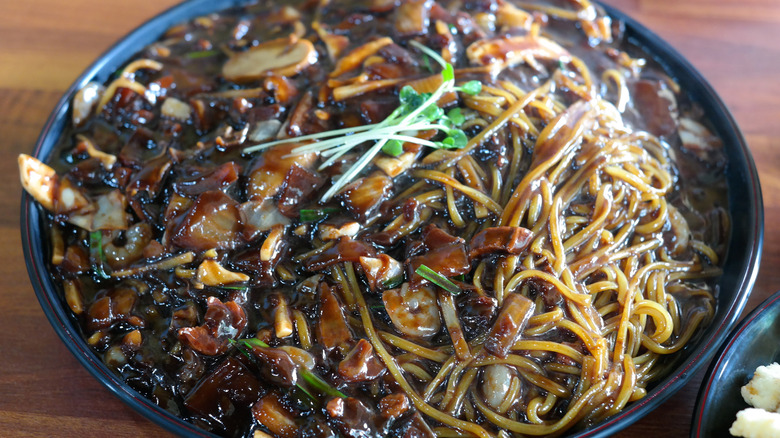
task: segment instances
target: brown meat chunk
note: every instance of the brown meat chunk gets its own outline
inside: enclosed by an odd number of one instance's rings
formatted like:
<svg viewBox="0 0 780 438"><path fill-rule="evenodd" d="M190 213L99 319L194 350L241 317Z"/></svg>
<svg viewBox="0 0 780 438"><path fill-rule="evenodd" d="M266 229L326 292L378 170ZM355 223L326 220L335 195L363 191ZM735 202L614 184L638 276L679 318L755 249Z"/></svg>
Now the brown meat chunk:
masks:
<svg viewBox="0 0 780 438"><path fill-rule="evenodd" d="M297 217L300 206L305 202L311 199L312 195L324 184L324 179L313 172L299 165L295 164L290 169L285 177L284 188L281 193L278 205L279 211L285 216L292 218Z"/></svg>
<svg viewBox="0 0 780 438"><path fill-rule="evenodd" d="M176 228L171 237L172 243L179 247L196 251L203 251L214 248L219 249L233 249L243 240L240 231L238 203L221 191L209 191L200 195Z"/></svg>
<svg viewBox="0 0 780 438"><path fill-rule="evenodd" d="M291 438L297 436L297 432L299 428L295 421L295 417L291 411L281 404L279 397L275 394L269 394L258 401L252 408L252 414L257 421L264 426L276 436L282 438Z"/></svg>
<svg viewBox="0 0 780 438"><path fill-rule="evenodd" d="M339 365L338 370L339 374L348 382L355 382L370 381L381 375L385 368L383 364L378 360L374 354L372 345L366 339L360 339L356 345Z"/></svg>
<svg viewBox="0 0 780 438"><path fill-rule="evenodd" d="M393 181L381 172L376 172L369 176L358 180L348 185L336 198L342 200L349 213L358 220L364 221L373 215L381 204L391 196L393 191Z"/></svg>
<svg viewBox="0 0 780 438"><path fill-rule="evenodd" d="M342 307L335 294L333 289L325 283L320 283L321 304L320 311L320 318L318 326L320 340L326 348L332 348L337 346L352 339L352 334L346 322L342 311Z"/></svg>
<svg viewBox="0 0 780 438"><path fill-rule="evenodd" d="M335 245L305 260L304 265L305 269L313 272L320 271L335 264L348 261L355 263L359 263L361 257L376 257L375 249L362 241L353 240L348 237L341 237Z"/></svg>
<svg viewBox="0 0 780 438"><path fill-rule="evenodd" d="M214 168L201 171L197 176L189 176L180 179L173 184L173 188L179 194L183 196L196 196L207 191L220 190L225 190L237 181L241 170L238 164L231 161Z"/></svg>
<svg viewBox="0 0 780 438"><path fill-rule="evenodd" d="M634 105L642 117L648 131L654 135L659 136L669 136L677 131L677 106L674 94L668 87L660 81L656 80L639 80L634 85L632 94L634 101Z"/></svg>
<svg viewBox="0 0 780 438"><path fill-rule="evenodd" d="M227 427L232 417L239 417L241 410L247 410L261 395L262 387L259 381L253 376L251 371L236 358L227 358L209 375L198 383L195 387L187 396L184 401L185 406L191 411L220 426Z"/></svg>
<svg viewBox="0 0 780 438"><path fill-rule="evenodd" d="M485 349L499 357L505 358L511 348L522 333L529 319L533 314L535 307L534 302L520 294L514 293L510 293L504 300L501 310L485 343Z"/></svg>
<svg viewBox="0 0 780 438"><path fill-rule="evenodd" d="M530 243L533 236L530 230L520 227L503 226L501 227L491 227L483 230L476 234L471 240L469 246L469 257L475 258L494 253L515 255L520 253L525 250Z"/></svg>
<svg viewBox="0 0 780 438"><path fill-rule="evenodd" d="M452 277L468 273L471 268L470 260L466 251L465 242L462 238L452 236L445 231L433 225L429 225L422 233L422 250L426 251L421 255L411 257L407 262L410 270L409 274L415 284L425 280L414 272L422 265L446 277Z"/></svg>
<svg viewBox="0 0 780 438"><path fill-rule="evenodd" d="M317 153L292 154L292 150L301 145L294 143L280 145L267 149L258 157L250 171L247 192L248 200L261 201L275 196L281 189L289 171L294 166L311 167L317 159Z"/></svg>
<svg viewBox="0 0 780 438"><path fill-rule="evenodd" d="M188 327L179 329L178 334L180 341L199 353L211 356L224 353L228 349L230 339L236 339L243 331L247 324L247 319L243 307L232 301L224 303L215 297L209 297L207 301L208 307L204 319L204 325L196 327Z"/></svg>

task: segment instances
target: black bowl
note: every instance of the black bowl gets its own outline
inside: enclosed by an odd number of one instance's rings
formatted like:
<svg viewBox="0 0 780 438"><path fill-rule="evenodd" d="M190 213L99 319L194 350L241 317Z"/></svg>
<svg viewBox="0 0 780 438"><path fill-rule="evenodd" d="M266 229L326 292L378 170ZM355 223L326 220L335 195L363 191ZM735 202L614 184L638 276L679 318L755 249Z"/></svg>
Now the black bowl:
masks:
<svg viewBox="0 0 780 438"><path fill-rule="evenodd" d="M691 437L730 436L727 431L735 419L738 411L750 407L742 398L740 390L752 377L757 367L780 360L780 300L780 292L777 292L757 307L730 333L726 343L722 346L708 370L698 396L691 431Z"/></svg>
<svg viewBox="0 0 780 438"><path fill-rule="evenodd" d="M729 208L733 226L728 252L723 264L724 274L718 281L717 310L712 322L700 336L676 356L673 370L649 389L646 397L630 405L621 412L586 430L577 432L575 436L608 436L633 423L660 405L686 384L699 368L709 360L735 323L744 306L755 279L763 240L763 205L757 171L747 146L732 116L709 84L683 57L657 36L635 21L611 7L603 6L610 16L625 23L625 35L629 44L644 52L680 84L690 100L703 108L706 117L724 142L729 163L726 176L729 188ZM213 436L163 410L131 389L105 366L85 342L60 292L60 286L55 284L48 272L48 233L44 227L42 210L24 193L21 205L21 230L26 263L31 281L44 312L58 335L83 366L120 399L147 418L172 432L196 436ZM157 40L167 28L177 23L232 6L248 3L248 0L190 0L166 11L142 25L111 48L81 75L58 103L47 122L32 154L43 161L47 160L68 120L70 102L73 95L89 81L105 82L113 72L130 60L139 50Z"/></svg>

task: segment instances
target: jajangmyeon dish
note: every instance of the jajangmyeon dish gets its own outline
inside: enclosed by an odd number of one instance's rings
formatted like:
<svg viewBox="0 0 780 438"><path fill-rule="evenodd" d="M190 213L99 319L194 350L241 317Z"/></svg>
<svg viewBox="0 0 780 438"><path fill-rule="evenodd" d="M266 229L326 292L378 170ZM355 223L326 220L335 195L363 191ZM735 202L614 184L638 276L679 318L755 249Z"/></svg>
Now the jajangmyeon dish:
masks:
<svg viewBox="0 0 780 438"><path fill-rule="evenodd" d="M312 0L301 2L261 1L175 25L104 83L89 83L72 98L72 120L47 164L20 155L22 182L47 213L52 275L62 286L62 296L96 355L131 387L170 412L209 431L227 436L492 437L556 435L597 423L644 396L648 386L714 315L714 283L729 231L722 145L682 89L639 50L623 42L622 27L586 0L529 3L494 0Z"/></svg>

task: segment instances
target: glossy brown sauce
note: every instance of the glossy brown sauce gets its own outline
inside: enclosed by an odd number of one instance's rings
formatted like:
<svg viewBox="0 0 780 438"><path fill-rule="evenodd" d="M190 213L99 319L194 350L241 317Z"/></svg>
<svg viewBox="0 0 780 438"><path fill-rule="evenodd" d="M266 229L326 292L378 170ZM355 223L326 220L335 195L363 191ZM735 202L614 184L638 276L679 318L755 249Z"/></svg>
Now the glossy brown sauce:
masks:
<svg viewBox="0 0 780 438"><path fill-rule="evenodd" d="M495 88L505 79L528 93L552 77L556 70L573 71L577 68L547 58L543 48L531 52L539 59L518 64L494 76L472 68L465 50L477 41L503 36L507 38L480 59L485 64L528 50L527 28L495 29L503 1L339 1L324 2L260 3L205 16L176 26L136 57L161 62L160 70L141 68L131 78L146 89L145 95L120 86L101 109L65 131L50 164L63 179L95 199L116 189L123 195L127 226L100 230L106 261L90 252L90 232L73 224L71 211L49 214L48 223L63 241L63 260L50 267L55 278L76 292L67 302L93 351L132 388L170 412L205 429L226 436L252 436L257 430L277 436L431 436L449 426L422 412L390 372L364 330L358 305L362 299L387 349L405 368L409 385L421 394L449 357L480 356L473 345L484 343L488 355L505 358L510 351L531 361L512 408L517 422L532 422L524 412L534 397L559 396L544 419L551 424L564 416L581 377L561 370L583 366L570 356L588 356L588 347L575 332L551 324L545 332L543 314L558 309L569 318L570 302L558 288L533 278L499 307L493 285L504 260L530 251L532 231L518 226L501 226L498 216L464 195L454 197L466 226L457 226L446 209L446 186L428 182L422 191L412 170L436 168L422 163L432 150L423 148L412 169L391 176L374 166L324 206L317 199L358 156L354 153L319 172L317 153L289 156L293 144L250 155L242 149L259 142L381 122L398 106L398 86L383 87L338 101L333 94L360 71L365 82L436 77L439 67L406 43L412 38L435 50L450 49L459 81L476 80ZM698 121L700 114L661 71L650 65L625 78L631 99L622 115L629 127L661 137L672 165L674 191L667 197L679 218L687 220L691 240L705 242L722 256L729 227L725 206L724 160L715 140L702 149L687 145L678 133L680 115ZM515 176L501 185L517 186L528 168L553 169L576 149L584 150L569 165L572 172L604 162L594 158L606 144L580 142L564 145L557 139L576 136L592 108L587 105L554 120L538 108L524 111L540 126L556 125L545 143L525 134ZM538 11L527 16L555 41L590 67L597 94L610 101L620 100L614 86L600 77L605 70L637 68L624 52L620 23L609 23L612 40L593 47L581 28L586 25ZM226 80L222 71L230 53L241 54L268 41L293 36L312 42L317 60L289 75L265 74L255 79ZM458 181L489 193L495 182L486 172L492 163L506 179L513 154L508 127L477 146L472 153L478 170L462 160L457 166ZM718 265L705 257L702 277L670 284L665 292L675 296L683 318L713 305L707 282ZM457 327L453 327L442 292L416 273L421 264L452 280L464 291L451 299ZM388 35L393 41L372 54L374 61L334 62L333 49L343 54ZM308 386L309 396L296 385L304 365L347 399ZM521 339L563 344L561 351L512 350L520 331L537 330ZM450 413L495 433L501 428L480 412L461 408ZM107 169L100 159L78 147L80 134L118 161ZM598 211L577 211L593 202L592 197L576 195L563 213L592 219ZM681 236L668 226L654 234L672 254ZM581 100L577 86L567 90L564 77L555 94L567 106ZM503 368L476 373L470 398L487 391L481 384ZM609 261L609 254L576 265L575 273L592 271ZM161 106L174 98L187 106L179 119ZM256 337L271 347L237 347L230 341ZM93 266L98 262L114 273L128 271L122 278L102 278ZM413 361L398 339L409 339L421 348ZM613 310L602 315L587 306L588 318L612 321ZM441 307L441 320L430 321L425 306ZM193 253L190 262L148 268ZM405 307L409 320L400 320L386 308ZM301 215L327 211L327 217L308 222ZM577 2L557 2L554 6L574 12ZM483 129L477 124L464 129L471 139ZM207 274L208 261L227 271ZM422 148L407 142L404 152L417 154ZM427 400L432 404L446 396L437 390ZM348 284L359 284L361 298L348 290ZM678 250L687 256L698 251L686 245ZM448 105L466 108L460 95ZM640 217L636 224L650 223L654 217ZM336 237L323 238L327 224ZM347 73L330 77L337 65ZM621 215L614 213L606 220L618 223ZM584 425L604 417L583 417ZM528 194L543 190L534 182ZM473 283L480 268L480 287ZM311 27L318 20L321 34Z"/></svg>

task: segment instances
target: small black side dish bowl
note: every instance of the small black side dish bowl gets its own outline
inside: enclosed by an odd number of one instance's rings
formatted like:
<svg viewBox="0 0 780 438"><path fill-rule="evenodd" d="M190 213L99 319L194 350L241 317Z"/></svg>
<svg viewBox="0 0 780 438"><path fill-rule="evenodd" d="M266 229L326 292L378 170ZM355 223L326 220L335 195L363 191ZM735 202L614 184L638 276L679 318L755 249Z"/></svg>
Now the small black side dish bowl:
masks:
<svg viewBox="0 0 780 438"><path fill-rule="evenodd" d="M751 407L743 400L740 390L752 377L757 367L770 364L780 359L780 295L778 291L752 311L729 335L726 342L719 350L709 368L697 398L696 407L691 430L691 437L703 437L730 436L728 430L736 418L737 411Z"/></svg>
<svg viewBox="0 0 780 438"><path fill-rule="evenodd" d="M679 83L689 100L698 104L723 141L729 162L726 175L729 188L729 209L733 225L728 253L723 262L724 273L718 282L717 311L709 326L677 356L668 375L651 386L646 397L630 405L620 413L588 429L576 432L574 436L607 437L633 423L660 405L686 384L699 368L708 361L735 323L744 306L757 274L763 238L763 205L757 172L747 146L734 120L720 99L701 75L678 53L653 33L614 8L603 6L608 14L625 24L625 34L628 44L645 53ZM117 375L113 374L91 350L82 337L76 322L64 301L60 285L54 283L48 271L49 233L44 224L44 212L24 193L21 205L21 231L25 257L30 279L46 317L67 347L89 372L119 398L148 419L177 434L191 436L214 436L163 410L128 387ZM156 40L171 26L189 19L248 2L244 0L190 0L166 11L142 25L111 48L83 73L68 90L52 112L32 152L35 157L47 161L70 117L70 102L75 92L91 81L104 82L139 51Z"/></svg>

